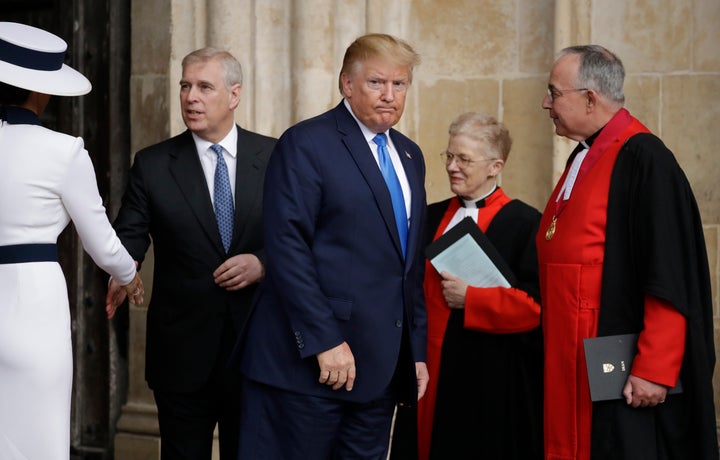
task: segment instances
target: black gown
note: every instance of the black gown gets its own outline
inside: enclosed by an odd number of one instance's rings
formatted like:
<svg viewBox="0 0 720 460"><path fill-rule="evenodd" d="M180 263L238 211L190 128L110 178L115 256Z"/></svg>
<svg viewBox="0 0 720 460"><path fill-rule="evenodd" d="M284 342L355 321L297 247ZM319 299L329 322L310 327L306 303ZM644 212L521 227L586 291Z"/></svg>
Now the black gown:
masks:
<svg viewBox="0 0 720 460"><path fill-rule="evenodd" d="M685 392L681 395L674 395L655 408L633 409L621 400L593 404L592 460L685 459L718 459L718 450L712 381L715 358L711 288L705 243L700 215L691 187L673 155L657 137L651 134L639 134L630 138L619 154L611 178L608 206L605 257L598 336L637 332L642 329L644 296L649 294L669 302L687 318L686 346L680 374Z"/></svg>
<svg viewBox="0 0 720 460"><path fill-rule="evenodd" d="M506 334L493 334L470 330L463 328L464 310L451 310L443 342L430 452L430 460L468 460L472 459L515 460L541 459L543 448L542 422L543 368L541 326L529 332ZM485 233L518 279L517 286L540 303L535 236L540 217L539 211L518 200L512 200L497 212ZM417 458L417 416L414 408L400 408L396 420L391 460L407 460ZM430 243L451 200L429 205L427 236ZM454 378L461 374L468 386L459 386ZM488 395L484 398L467 398L468 393Z"/></svg>

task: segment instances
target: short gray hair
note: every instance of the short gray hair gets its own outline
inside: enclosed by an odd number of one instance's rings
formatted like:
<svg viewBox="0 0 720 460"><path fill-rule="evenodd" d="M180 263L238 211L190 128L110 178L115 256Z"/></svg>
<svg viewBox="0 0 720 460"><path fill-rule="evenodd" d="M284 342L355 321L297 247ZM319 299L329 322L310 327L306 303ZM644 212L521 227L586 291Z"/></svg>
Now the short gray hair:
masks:
<svg viewBox="0 0 720 460"><path fill-rule="evenodd" d="M599 45L580 45L563 48L560 53L559 57L570 55L578 55L580 60L576 86L591 89L611 100L622 104L625 100L623 85L624 85L625 71L622 61L614 53Z"/></svg>
<svg viewBox="0 0 720 460"><path fill-rule="evenodd" d="M219 59L223 72L223 81L228 91L233 85L238 84L242 85L243 77L241 65L233 55L227 51L218 49L213 47L205 47L194 51L185 56L182 61L183 70L188 65L200 62L204 63L214 59Z"/></svg>

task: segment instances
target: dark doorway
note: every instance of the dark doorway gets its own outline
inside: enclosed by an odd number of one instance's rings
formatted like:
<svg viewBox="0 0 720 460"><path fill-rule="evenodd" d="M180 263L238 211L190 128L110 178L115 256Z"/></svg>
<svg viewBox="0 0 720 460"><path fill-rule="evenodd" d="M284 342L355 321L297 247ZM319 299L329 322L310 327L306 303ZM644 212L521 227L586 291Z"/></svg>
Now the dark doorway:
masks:
<svg viewBox="0 0 720 460"><path fill-rule="evenodd" d="M43 124L48 128L83 138L95 167L99 190L112 221L117 211L130 162L129 102L130 44L130 0L0 0L1 20L24 23L45 29L63 38L68 44L66 63L86 75L93 85L91 93L81 97L53 97L42 118ZM72 224L62 234L59 241L61 264L67 280L71 310L74 353L74 372L71 435L71 459L112 459L115 425L127 392L127 308L120 310L119 317L110 322L106 318L104 310L107 276L98 268L84 251Z"/></svg>

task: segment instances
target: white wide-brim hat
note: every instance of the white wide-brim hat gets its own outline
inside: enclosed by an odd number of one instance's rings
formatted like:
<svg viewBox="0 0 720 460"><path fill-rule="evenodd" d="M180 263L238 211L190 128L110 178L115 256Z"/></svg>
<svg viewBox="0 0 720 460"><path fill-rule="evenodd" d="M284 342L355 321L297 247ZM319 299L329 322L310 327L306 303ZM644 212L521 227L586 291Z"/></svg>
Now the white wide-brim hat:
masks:
<svg viewBox="0 0 720 460"><path fill-rule="evenodd" d="M64 96L77 96L87 94L92 88L90 81L78 71L64 64L65 53L67 46L65 41L53 34L44 30L23 24L11 22L0 22L0 81L13 86L45 94Z"/></svg>

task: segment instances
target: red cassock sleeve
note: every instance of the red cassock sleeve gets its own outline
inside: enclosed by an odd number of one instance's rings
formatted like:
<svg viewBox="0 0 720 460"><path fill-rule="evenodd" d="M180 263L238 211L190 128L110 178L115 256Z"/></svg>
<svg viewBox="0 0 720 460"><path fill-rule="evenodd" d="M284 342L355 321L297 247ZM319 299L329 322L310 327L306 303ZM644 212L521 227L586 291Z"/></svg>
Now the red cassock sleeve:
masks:
<svg viewBox="0 0 720 460"><path fill-rule="evenodd" d="M464 324L465 328L490 333L516 333L529 331L537 327L540 323L540 305L524 291L514 288L496 287L484 288L468 286L466 293Z"/></svg>
<svg viewBox="0 0 720 460"><path fill-rule="evenodd" d="M636 376L665 386L672 387L676 385L684 355L686 332L686 318L668 302L655 296L645 295L644 328L638 339L638 352L633 361L631 373Z"/></svg>

